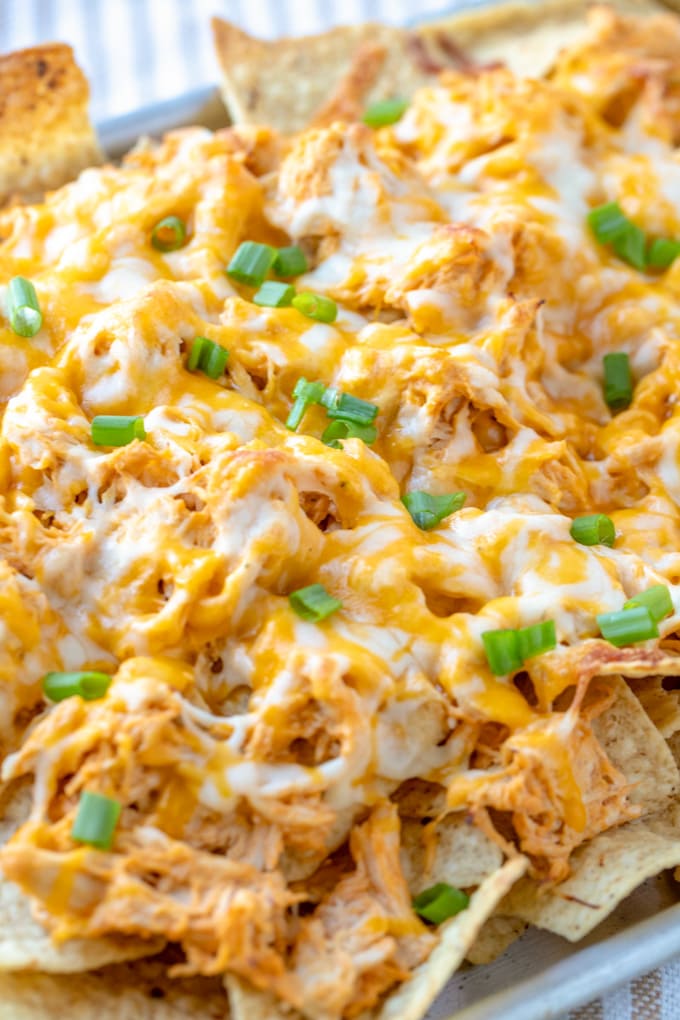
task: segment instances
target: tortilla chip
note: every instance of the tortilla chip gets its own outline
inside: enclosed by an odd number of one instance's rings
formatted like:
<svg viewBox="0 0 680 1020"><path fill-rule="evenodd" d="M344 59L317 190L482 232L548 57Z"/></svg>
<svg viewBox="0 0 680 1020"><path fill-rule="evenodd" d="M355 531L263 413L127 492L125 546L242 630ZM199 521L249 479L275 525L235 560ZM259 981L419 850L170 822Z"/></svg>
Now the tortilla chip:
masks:
<svg viewBox="0 0 680 1020"><path fill-rule="evenodd" d="M573 873L568 879L549 890L532 879L522 879L503 901L501 911L556 933L572 941L577 941L593 929L631 892L644 881L665 869L680 865L680 805L674 804L663 812L602 833L576 851L572 859Z"/></svg>
<svg viewBox="0 0 680 1020"><path fill-rule="evenodd" d="M421 86L435 82L438 72L447 68L468 69L496 62L504 62L518 74L537 76L549 68L562 48L579 40L587 31L585 15L590 3L586 0L549 0L543 3L520 2L497 5L428 22L411 31L377 24L340 26L317 35L268 41L256 39L229 22L213 18L213 37L222 74L223 97L234 124L269 124L285 134L304 129L318 115L325 124L332 110L347 116L346 98L350 95L349 113L354 116L370 102L390 96L409 97ZM658 13L663 6L653 0L613 0L615 9L638 13ZM367 67L362 75L360 51L363 47L380 48L386 53L378 73Z"/></svg>
<svg viewBox="0 0 680 1020"><path fill-rule="evenodd" d="M14 883L4 880L0 874L0 972L7 971L41 970L51 973L79 973L119 961L132 960L159 952L163 945L163 941L111 937L88 940L71 940L58 944L53 942L48 932L34 918L29 898ZM0 844L6 841L27 818L31 807L30 783L22 781L5 789L0 796Z"/></svg>
<svg viewBox="0 0 680 1020"><path fill-rule="evenodd" d="M498 62L506 65L516 74L535 77L545 74L552 66L560 50L578 43L588 32L586 17L588 9L593 6L593 0L544 0L538 3L520 0L453 15L420 27L419 34L432 46L441 48L438 38L444 32L451 35L458 47L482 64ZM609 5L622 13L658 14L665 5L654 0L609 0Z"/></svg>
<svg viewBox="0 0 680 1020"><path fill-rule="evenodd" d="M348 74L356 74L355 57L363 45L380 47L385 53L379 72L368 76L361 100L362 106L376 99L394 95L410 95L419 87L432 79L432 74L423 70L408 45L409 33L402 29L373 23L337 27L318 35L265 41L254 38L229 22L214 17L212 23L215 46L221 70L224 100L234 124L267 124L286 134L302 129L327 102Z"/></svg>
<svg viewBox="0 0 680 1020"><path fill-rule="evenodd" d="M593 729L610 759L632 785L630 796L631 801L644 807L645 812L650 814L661 809L678 789L680 782L680 775L669 746L626 683L618 678L611 678L615 685L617 695L616 699L603 714L593 721Z"/></svg>
<svg viewBox="0 0 680 1020"><path fill-rule="evenodd" d="M395 990L378 1010L360 1014L359 1020L421 1020L436 997L463 961L483 924L500 900L525 872L528 861L524 858L518 857L507 862L484 880L471 898L467 909L454 917L439 928L440 941L428 959L415 970L409 980ZM238 978L230 976L226 979L234 1020L300 1020L300 1014L289 1010L267 993L260 992Z"/></svg>
<svg viewBox="0 0 680 1020"><path fill-rule="evenodd" d="M680 689L674 687L668 690L664 686L664 678L657 676L650 676L632 682L631 686L655 726L666 740L670 740L680 729Z"/></svg>
<svg viewBox="0 0 680 1020"><path fill-rule="evenodd" d="M206 1020L227 1020L229 1013L228 1001L218 979L202 978L176 981L166 978L166 964L158 960L139 964L117 965L79 976L77 981L67 977L42 974L0 974L0 1020L39 1020L62 1015L69 1020L181 1020L188 1018Z"/></svg>
<svg viewBox="0 0 680 1020"><path fill-rule="evenodd" d="M72 49L63 43L50 43L0 56L0 202L12 194L33 197L48 189L53 189L76 177L81 170L101 161L102 155L88 115L89 88L85 77L75 61Z"/></svg>
<svg viewBox="0 0 680 1020"><path fill-rule="evenodd" d="M446 882L458 888L467 888L480 885L487 877L498 871L502 863L503 855L499 846L493 842L461 813L446 816L436 827L436 845L430 861L424 836L424 827L417 821L406 819L402 821L401 834L401 863L411 894L416 895L425 888L440 882Z"/></svg>
<svg viewBox="0 0 680 1020"><path fill-rule="evenodd" d="M467 953L466 958L471 964L480 965L490 963L507 950L527 929L527 923L517 918L498 914L490 916L484 924Z"/></svg>

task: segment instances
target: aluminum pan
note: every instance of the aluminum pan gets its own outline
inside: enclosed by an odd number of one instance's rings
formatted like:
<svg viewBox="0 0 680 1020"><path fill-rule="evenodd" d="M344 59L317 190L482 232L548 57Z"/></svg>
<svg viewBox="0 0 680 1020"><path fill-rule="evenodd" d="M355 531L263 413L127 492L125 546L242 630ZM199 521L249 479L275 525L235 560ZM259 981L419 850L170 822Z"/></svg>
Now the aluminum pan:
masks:
<svg viewBox="0 0 680 1020"><path fill-rule="evenodd" d="M555 1020L571 1009L607 993L619 985L662 964L680 952L680 889L667 874L643 884L583 941L575 945L548 932L531 929L497 960L487 966L467 967L457 973L428 1014L427 1020L536 1020ZM215 129L228 125L229 119L217 87L207 87L98 124L99 141L110 158L118 159L143 136L158 137L168 130L193 124Z"/></svg>

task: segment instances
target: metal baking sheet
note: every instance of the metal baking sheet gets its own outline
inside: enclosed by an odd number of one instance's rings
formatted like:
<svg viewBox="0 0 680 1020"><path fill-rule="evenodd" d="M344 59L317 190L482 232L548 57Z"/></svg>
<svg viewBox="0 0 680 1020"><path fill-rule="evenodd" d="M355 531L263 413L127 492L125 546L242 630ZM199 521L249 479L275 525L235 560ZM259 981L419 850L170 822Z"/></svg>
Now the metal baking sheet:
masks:
<svg viewBox="0 0 680 1020"><path fill-rule="evenodd" d="M526 1020L557 1020L569 1010L607 993L622 983L661 965L680 952L680 886L666 873L643 884L582 941L574 945L555 935L531 928L491 965L474 967L466 965L457 973L427 1015L427 1020ZM172 129L195 124L215 130L230 123L217 87L208 87L98 124L98 133L103 149L111 159L118 159L143 136L155 138Z"/></svg>

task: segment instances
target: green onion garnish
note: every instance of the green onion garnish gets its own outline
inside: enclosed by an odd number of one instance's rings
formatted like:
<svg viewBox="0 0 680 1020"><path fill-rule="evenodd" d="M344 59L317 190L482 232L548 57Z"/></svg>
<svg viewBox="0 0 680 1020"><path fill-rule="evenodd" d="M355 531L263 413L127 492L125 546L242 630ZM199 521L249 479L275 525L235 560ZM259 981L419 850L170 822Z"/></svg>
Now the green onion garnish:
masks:
<svg viewBox="0 0 680 1020"><path fill-rule="evenodd" d="M618 411L628 407L631 402L633 394L633 387L629 357L626 353L618 352L605 355L603 359L604 373L604 399L612 411Z"/></svg>
<svg viewBox="0 0 680 1020"><path fill-rule="evenodd" d="M654 621L658 622L674 612L674 608L669 589L666 585L657 584L629 599L624 605L624 611L640 606L646 607Z"/></svg>
<svg viewBox="0 0 680 1020"><path fill-rule="evenodd" d="M399 121L407 109L409 104L407 100L395 97L377 101L369 105L365 110L362 118L364 123L373 128L377 128L390 125Z"/></svg>
<svg viewBox="0 0 680 1020"><path fill-rule="evenodd" d="M519 650L518 631L511 629L500 629L481 633L482 640L487 659L492 672L496 675L505 675L521 668L523 662Z"/></svg>
<svg viewBox="0 0 680 1020"><path fill-rule="evenodd" d="M616 536L614 523L611 518L604 514L593 514L579 517L573 520L570 530L571 537L579 543L588 546L602 544L610 547L614 544Z"/></svg>
<svg viewBox="0 0 680 1020"><path fill-rule="evenodd" d="M325 388L324 384L320 382L309 382L302 376L297 382L292 393L295 400L285 424L288 429L295 431L299 426L308 407L321 401Z"/></svg>
<svg viewBox="0 0 680 1020"><path fill-rule="evenodd" d="M292 278L306 273L308 269L308 263L305 254L300 247L296 245L284 247L278 249L273 265L274 271L280 276L287 278Z"/></svg>
<svg viewBox="0 0 680 1020"><path fill-rule="evenodd" d="M334 322L337 316L337 305L333 300L317 294L302 291L296 294L292 301L292 305L300 312L304 315L319 322L330 323Z"/></svg>
<svg viewBox="0 0 680 1020"><path fill-rule="evenodd" d="M143 417L137 416L98 415L91 422L91 432L92 440L95 445L117 447L125 446L135 440L144 440L146 436Z"/></svg>
<svg viewBox="0 0 680 1020"><path fill-rule="evenodd" d="M289 603L298 616L307 621L320 622L342 607L342 602L329 594L321 584L313 584L289 594Z"/></svg>
<svg viewBox="0 0 680 1020"><path fill-rule="evenodd" d="M320 402L326 409L328 417L334 419L339 418L359 424L371 424L375 419L379 410L378 406L343 392L333 387L327 387L322 396Z"/></svg>
<svg viewBox="0 0 680 1020"><path fill-rule="evenodd" d="M665 269L669 267L680 254L680 242L666 238L658 238L650 241L647 251L647 264L655 268Z"/></svg>
<svg viewBox="0 0 680 1020"><path fill-rule="evenodd" d="M417 527L423 530L430 530L437 526L440 522L463 506L466 498L466 492L456 492L447 494L433 495L423 491L413 491L404 494L401 500L408 511Z"/></svg>
<svg viewBox="0 0 680 1020"><path fill-rule="evenodd" d="M105 673L96 671L75 671L73 672L50 672L45 675L42 682L44 695L52 702L58 702L77 695L88 701L102 698L106 693L111 682L111 676Z"/></svg>
<svg viewBox="0 0 680 1020"><path fill-rule="evenodd" d="M261 286L254 296L252 301L257 305L265 307L281 307L290 306L295 293L294 286L282 282L267 280Z"/></svg>
<svg viewBox="0 0 680 1020"><path fill-rule="evenodd" d="M342 449L340 440L351 438L358 438L368 445L372 444L377 437L377 429L372 425L363 425L342 419L335 419L325 429L321 437L322 442L330 447L337 449Z"/></svg>
<svg viewBox="0 0 680 1020"><path fill-rule="evenodd" d="M643 231L627 217L617 202L611 202L595 208L587 215L588 222L598 242L602 244L609 244L620 258L640 270L644 270L646 266L646 239Z"/></svg>
<svg viewBox="0 0 680 1020"><path fill-rule="evenodd" d="M464 892L446 883L438 883L422 892L412 900L413 909L421 918L438 925L466 909L469 904L469 896Z"/></svg>
<svg viewBox="0 0 680 1020"><path fill-rule="evenodd" d="M618 202L609 202L592 209L587 216L587 220L598 242L602 244L610 244L619 236L626 231L631 222L621 208Z"/></svg>
<svg viewBox="0 0 680 1020"><path fill-rule="evenodd" d="M547 620L517 630L518 650L523 662L528 659L551 650L555 648L557 643L555 624L553 620Z"/></svg>
<svg viewBox="0 0 680 1020"><path fill-rule="evenodd" d="M200 371L213 380L220 378L224 372L230 354L227 350L206 337L199 336L193 340L186 366L189 371Z"/></svg>
<svg viewBox="0 0 680 1020"><path fill-rule="evenodd" d="M649 609L646 605L637 605L632 608L597 615L597 622L603 637L611 644L620 647L657 637L659 633L656 621L653 618Z"/></svg>
<svg viewBox="0 0 680 1020"><path fill-rule="evenodd" d="M79 842L91 845L102 850L108 850L112 847L114 834L121 811L121 805L118 801L102 795L83 790L71 833L72 839Z"/></svg>
<svg viewBox="0 0 680 1020"><path fill-rule="evenodd" d="M227 274L239 282L254 287L259 287L262 283L273 264L278 251L272 246L251 241L246 241L241 243L231 260L226 270Z"/></svg>
<svg viewBox="0 0 680 1020"><path fill-rule="evenodd" d="M42 325L43 319L35 288L32 282L18 275L9 282L7 301L9 321L12 329L17 335L24 337L33 337L38 333Z"/></svg>
<svg viewBox="0 0 680 1020"><path fill-rule="evenodd" d="M164 218L155 225L151 233L151 242L154 248L163 253L175 251L183 246L186 240L186 228L184 222L178 217L173 215Z"/></svg>

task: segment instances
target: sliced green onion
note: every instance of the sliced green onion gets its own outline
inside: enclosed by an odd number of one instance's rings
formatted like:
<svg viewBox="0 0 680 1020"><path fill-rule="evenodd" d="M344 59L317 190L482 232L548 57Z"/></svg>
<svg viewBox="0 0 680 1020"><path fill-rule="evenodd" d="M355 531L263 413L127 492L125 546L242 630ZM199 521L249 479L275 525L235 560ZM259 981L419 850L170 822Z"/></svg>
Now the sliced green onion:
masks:
<svg viewBox="0 0 680 1020"><path fill-rule="evenodd" d="M456 492L448 494L433 495L423 491L413 491L404 494L401 500L408 511L417 527L423 530L430 530L451 514L458 510L465 504L466 492Z"/></svg>
<svg viewBox="0 0 680 1020"><path fill-rule="evenodd" d="M446 883L438 883L422 892L412 900L413 909L420 917L434 924L440 924L467 908L469 904L469 897L465 892Z"/></svg>
<svg viewBox="0 0 680 1020"><path fill-rule="evenodd" d="M146 434L143 417L137 416L98 415L92 420L91 427L92 442L96 445L118 447L124 446L136 439L140 441L146 439Z"/></svg>
<svg viewBox="0 0 680 1020"><path fill-rule="evenodd" d="M265 281L253 297L253 302L259 306L268 307L281 307L290 306L295 293L295 288L291 285L277 281Z"/></svg>
<svg viewBox="0 0 680 1020"><path fill-rule="evenodd" d="M598 242L602 244L610 244L619 236L627 230L631 222L621 208L618 202L610 202L594 208L587 215L587 220Z"/></svg>
<svg viewBox="0 0 680 1020"><path fill-rule="evenodd" d="M665 269L669 267L680 254L680 241L666 238L658 238L651 241L648 246L646 259L648 265L656 268Z"/></svg>
<svg viewBox="0 0 680 1020"><path fill-rule="evenodd" d="M85 700L97 700L105 695L111 682L111 676L105 673L96 671L77 671L73 672L49 672L43 678L42 684L45 696L53 702L59 702L73 696L79 695Z"/></svg>
<svg viewBox="0 0 680 1020"><path fill-rule="evenodd" d="M631 222L627 230L612 241L612 246L618 257L640 271L644 271L647 265L646 254L646 237L641 228Z"/></svg>
<svg viewBox="0 0 680 1020"><path fill-rule="evenodd" d="M629 357L626 353L618 352L605 355L603 359L604 373L604 399L612 411L617 411L628 407L631 402L633 394L633 387Z"/></svg>
<svg viewBox="0 0 680 1020"><path fill-rule="evenodd" d="M227 274L239 282L254 287L259 287L262 283L273 264L278 251L272 246L250 241L246 241L241 243L231 260L226 270Z"/></svg>
<svg viewBox="0 0 680 1020"><path fill-rule="evenodd" d="M320 382L309 382L302 376L297 382L293 391L293 396L295 400L285 424L288 429L295 431L299 426L308 407L321 401L325 388L324 384Z"/></svg>
<svg viewBox="0 0 680 1020"><path fill-rule="evenodd" d="M229 356L228 351L208 338L200 336L193 340L186 366L189 371L200 371L214 380L219 379L224 372Z"/></svg>
<svg viewBox="0 0 680 1020"><path fill-rule="evenodd" d="M555 624L553 620L548 620L517 630L518 650L522 661L554 649L557 644Z"/></svg>
<svg viewBox="0 0 680 1020"><path fill-rule="evenodd" d="M114 834L121 811L121 805L118 801L100 794L84 791L81 796L76 816L71 833L73 840L90 845L102 850L108 850L112 847Z"/></svg>
<svg viewBox="0 0 680 1020"><path fill-rule="evenodd" d="M210 342L207 337L197 336L192 342L191 349L187 361L186 366L189 371L194 371L198 369L201 360L202 354L206 344Z"/></svg>
<svg viewBox="0 0 680 1020"><path fill-rule="evenodd" d="M280 276L287 278L297 277L307 272L308 268L308 263L305 254L300 247L296 245L278 248L278 250L273 264L274 271Z"/></svg>
<svg viewBox="0 0 680 1020"><path fill-rule="evenodd" d="M619 257L641 271L646 268L646 239L643 231L627 217L617 202L611 202L595 208L587 215L588 222L598 242L602 244L610 244Z"/></svg>
<svg viewBox="0 0 680 1020"><path fill-rule="evenodd" d="M334 322L337 316L337 305L333 300L320 295L304 291L296 294L292 301L292 305L300 312L304 315L319 322L330 323Z"/></svg>
<svg viewBox="0 0 680 1020"><path fill-rule="evenodd" d="M214 380L220 378L223 374L229 357L229 353L226 349L211 341L208 341L209 347L205 347L201 356L199 366L200 370L210 378Z"/></svg>
<svg viewBox="0 0 680 1020"><path fill-rule="evenodd" d="M409 104L407 100L395 97L377 101L369 105L365 110L362 118L364 123L373 128L377 128L390 125L399 121L407 109Z"/></svg>
<svg viewBox="0 0 680 1020"><path fill-rule="evenodd" d="M357 423L340 419L335 419L326 428L322 434L321 439L324 444L336 449L342 449L340 440L351 438L358 438L368 445L372 444L377 437L377 429L372 425L361 425Z"/></svg>
<svg viewBox="0 0 680 1020"><path fill-rule="evenodd" d="M601 544L611 547L615 543L616 533L614 523L611 518L604 514L594 514L581 516L573 520L570 530L571 537L579 543L588 546Z"/></svg>
<svg viewBox="0 0 680 1020"><path fill-rule="evenodd" d="M289 594L289 603L298 616L305 620L313 622L320 622L342 607L342 602L329 594L321 584L313 584Z"/></svg>
<svg viewBox="0 0 680 1020"><path fill-rule="evenodd" d="M519 651L518 632L513 629L499 629L482 633L482 640L487 659L492 672L496 675L505 675L521 668L523 662Z"/></svg>
<svg viewBox="0 0 680 1020"><path fill-rule="evenodd" d="M333 387L327 387L320 402L326 408L328 417L335 419L340 418L360 424L371 424L375 419L379 410L378 406L349 394L344 393Z"/></svg>
<svg viewBox="0 0 680 1020"><path fill-rule="evenodd" d="M625 603L623 609L629 610L638 606L643 606L647 608L653 620L657 623L675 611L669 589L666 585L659 584L653 586L646 590L637 594Z"/></svg>
<svg viewBox="0 0 680 1020"><path fill-rule="evenodd" d="M597 615L597 622L603 637L610 643L619 647L658 637L659 633L656 621L654 620L648 607L644 605L637 605L632 608Z"/></svg>
<svg viewBox="0 0 680 1020"><path fill-rule="evenodd" d="M186 228L184 222L178 217L173 215L164 218L155 225L151 233L151 242L154 248L163 253L175 251L183 246L186 240Z"/></svg>
<svg viewBox="0 0 680 1020"><path fill-rule="evenodd" d="M33 337L38 333L42 325L43 319L35 288L32 282L22 277L16 276L9 283L7 300L9 321L12 329L17 335L24 337Z"/></svg>

